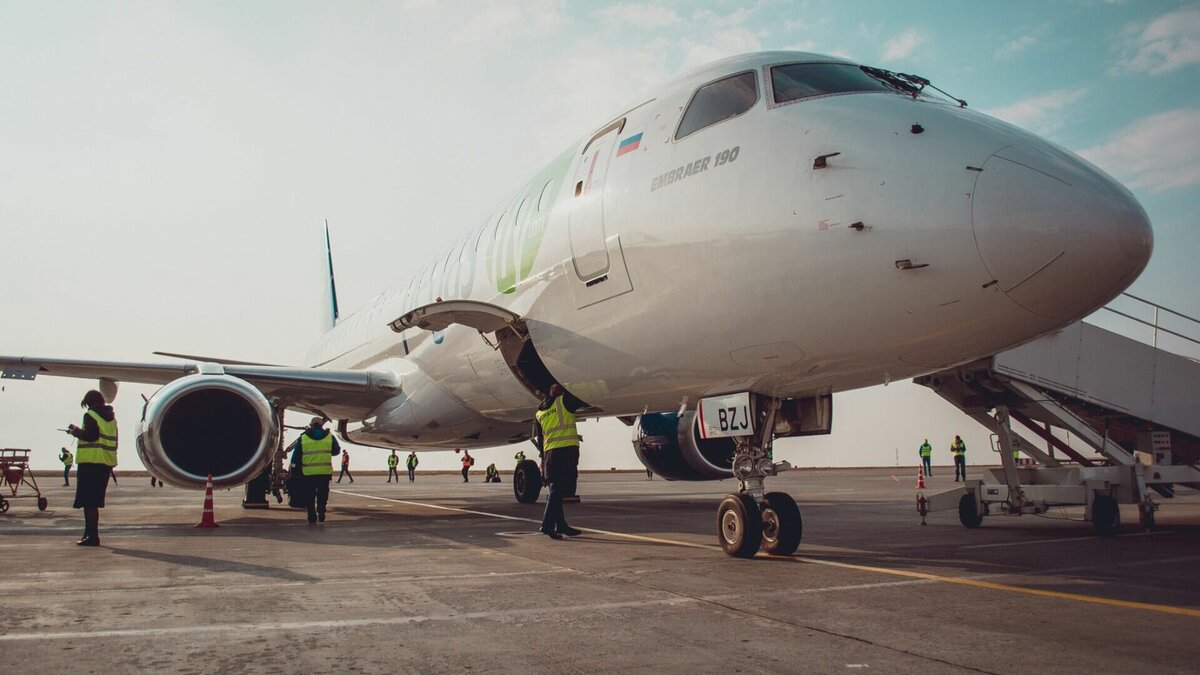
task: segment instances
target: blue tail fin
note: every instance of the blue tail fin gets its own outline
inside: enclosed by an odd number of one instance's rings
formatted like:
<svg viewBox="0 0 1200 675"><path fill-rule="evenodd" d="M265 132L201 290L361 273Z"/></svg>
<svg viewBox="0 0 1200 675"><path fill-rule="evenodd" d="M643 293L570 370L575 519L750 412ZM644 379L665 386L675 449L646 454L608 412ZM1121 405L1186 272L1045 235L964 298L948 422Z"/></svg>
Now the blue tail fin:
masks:
<svg viewBox="0 0 1200 675"><path fill-rule="evenodd" d="M325 329L330 329L338 322L339 314L337 295L328 222L326 218L325 223L325 243L328 279L328 292L327 299L328 303L324 308L325 317L323 319L322 324Z"/></svg>

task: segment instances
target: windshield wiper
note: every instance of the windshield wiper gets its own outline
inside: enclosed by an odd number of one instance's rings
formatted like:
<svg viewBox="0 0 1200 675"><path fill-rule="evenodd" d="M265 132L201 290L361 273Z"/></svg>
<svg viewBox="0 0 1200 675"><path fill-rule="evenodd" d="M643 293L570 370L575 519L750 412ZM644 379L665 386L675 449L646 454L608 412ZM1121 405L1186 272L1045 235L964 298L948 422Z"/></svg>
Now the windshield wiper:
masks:
<svg viewBox="0 0 1200 675"><path fill-rule="evenodd" d="M934 85L927 79L919 76L882 69L863 65L859 68L864 72L887 85L892 87L903 93L911 95L914 99L928 86L958 103L960 107L967 107L967 102L951 95Z"/></svg>

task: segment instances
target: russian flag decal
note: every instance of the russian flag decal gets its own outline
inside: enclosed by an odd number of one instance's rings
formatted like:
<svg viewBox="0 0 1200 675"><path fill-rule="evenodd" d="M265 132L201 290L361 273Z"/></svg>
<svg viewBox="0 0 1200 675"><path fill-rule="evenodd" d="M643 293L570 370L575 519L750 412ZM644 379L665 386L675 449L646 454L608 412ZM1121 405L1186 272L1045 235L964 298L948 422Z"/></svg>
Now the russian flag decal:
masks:
<svg viewBox="0 0 1200 675"><path fill-rule="evenodd" d="M618 157L629 152L636 150L640 145L640 141L644 133L640 132L637 134L629 137L625 139L621 140L616 154Z"/></svg>

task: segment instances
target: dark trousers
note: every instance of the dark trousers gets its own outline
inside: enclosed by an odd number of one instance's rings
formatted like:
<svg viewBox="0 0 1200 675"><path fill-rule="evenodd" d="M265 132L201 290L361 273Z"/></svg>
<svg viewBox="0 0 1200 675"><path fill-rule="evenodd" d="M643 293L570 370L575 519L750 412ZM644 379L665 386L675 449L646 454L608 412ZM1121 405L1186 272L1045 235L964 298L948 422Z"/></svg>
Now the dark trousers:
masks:
<svg viewBox="0 0 1200 675"><path fill-rule="evenodd" d="M408 467L408 478L410 482L415 482L415 467Z"/></svg>
<svg viewBox="0 0 1200 675"><path fill-rule="evenodd" d="M67 465L68 466L64 466L64 473L63 475L64 479L64 485L67 486L69 485L69 479L71 466Z"/></svg>
<svg viewBox="0 0 1200 675"><path fill-rule="evenodd" d="M553 449L545 454L545 480L550 486L541 528L546 532L552 532L568 527L563 506L563 497L575 495L577 484L579 452L578 446Z"/></svg>
<svg viewBox="0 0 1200 675"><path fill-rule="evenodd" d="M931 476L931 457L922 457L924 472L925 476Z"/></svg>
<svg viewBox="0 0 1200 675"><path fill-rule="evenodd" d="M355 482L350 472L348 465L342 465L340 473L337 482L340 483L343 477L349 477L351 483Z"/></svg>
<svg viewBox="0 0 1200 675"><path fill-rule="evenodd" d="M302 478L303 493L309 523L316 522L319 516L323 519L325 515L329 495L330 475L306 476Z"/></svg>
<svg viewBox="0 0 1200 675"><path fill-rule="evenodd" d="M395 476L397 482L399 482L399 477L398 472L396 467L389 467L388 479L387 482L392 482L392 477Z"/></svg>
<svg viewBox="0 0 1200 675"><path fill-rule="evenodd" d="M468 478L469 466L463 466L461 470L461 474L463 478L463 482L468 482Z"/></svg>
<svg viewBox="0 0 1200 675"><path fill-rule="evenodd" d="M954 456L955 476L955 481L960 480L960 473L961 475L961 480L966 481L966 473L965 456Z"/></svg>

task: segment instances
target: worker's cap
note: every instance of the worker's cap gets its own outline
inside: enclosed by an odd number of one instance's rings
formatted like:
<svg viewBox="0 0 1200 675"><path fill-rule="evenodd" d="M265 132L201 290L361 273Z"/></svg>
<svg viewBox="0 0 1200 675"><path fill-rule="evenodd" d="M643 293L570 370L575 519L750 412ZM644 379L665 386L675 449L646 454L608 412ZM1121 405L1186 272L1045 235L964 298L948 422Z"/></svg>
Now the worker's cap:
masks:
<svg viewBox="0 0 1200 675"><path fill-rule="evenodd" d="M320 427L324 426L325 422L323 417L316 416L312 418L309 424L309 427Z"/></svg>

